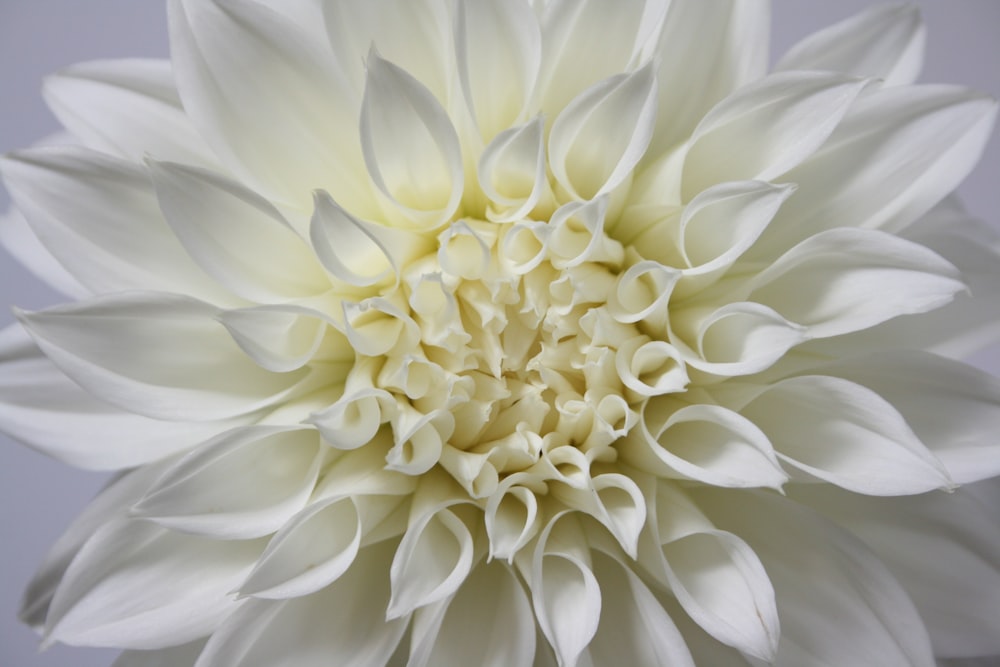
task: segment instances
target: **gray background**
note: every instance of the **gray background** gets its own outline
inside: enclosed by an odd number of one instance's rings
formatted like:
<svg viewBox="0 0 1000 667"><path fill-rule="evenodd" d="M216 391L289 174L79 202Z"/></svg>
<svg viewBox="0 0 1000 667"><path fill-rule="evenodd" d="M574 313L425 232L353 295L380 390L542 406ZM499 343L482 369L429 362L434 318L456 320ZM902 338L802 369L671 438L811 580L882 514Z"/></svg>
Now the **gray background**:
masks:
<svg viewBox="0 0 1000 667"><path fill-rule="evenodd" d="M0 153L25 146L57 129L57 125L42 103L39 91L41 77L69 64L88 59L131 56L165 56L168 51L163 4L154 0L0 0ZM111 664L115 652L57 646L39 655L35 634L17 622L15 615L22 590L45 551L103 482L103 475L77 471L0 437L0 627L0 667L88 667ZM1000 93L1000 3L996 0L922 0L920 4L929 28L929 43L923 81L961 83L994 94ZM863 0L775 0L775 23L772 52L776 57L800 37L874 3ZM1000 224L1000 143L995 135L982 164L959 190L970 212ZM31 309L56 303L59 297L38 283L0 250L0 303ZM977 356L973 362L1000 371L1000 356L996 349ZM7 307L0 309L0 328L13 321ZM7 207L7 194L0 189L0 210Z"/></svg>

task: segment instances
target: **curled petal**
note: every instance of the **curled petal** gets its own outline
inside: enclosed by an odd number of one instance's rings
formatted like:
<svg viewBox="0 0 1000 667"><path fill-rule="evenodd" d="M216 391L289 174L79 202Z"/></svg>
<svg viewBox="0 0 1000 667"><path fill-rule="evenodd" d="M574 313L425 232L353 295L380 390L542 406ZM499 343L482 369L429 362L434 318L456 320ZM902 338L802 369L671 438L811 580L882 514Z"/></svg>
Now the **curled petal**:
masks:
<svg viewBox="0 0 1000 667"><path fill-rule="evenodd" d="M621 380L629 389L643 396L652 396L683 391L689 382L683 359L677 349L665 341L646 341L641 337L636 337L623 344L618 350L616 356L616 369Z"/></svg>
<svg viewBox="0 0 1000 667"><path fill-rule="evenodd" d="M531 487L518 484L518 475L512 475L502 482L499 489L488 498L485 510L485 525L490 544L489 559L502 558L511 562L518 551L537 533L541 526L541 517L536 494Z"/></svg>
<svg viewBox="0 0 1000 667"><path fill-rule="evenodd" d="M591 567L589 548L586 538L577 520L570 515L555 515L539 536L532 561L530 583L535 614L539 625L561 665L576 665L578 659L597 632L601 613L601 594L599 585Z"/></svg>
<svg viewBox="0 0 1000 667"><path fill-rule="evenodd" d="M427 472L440 460L444 446L454 431L455 419L451 412L443 409L424 414L408 406L402 406L393 421L395 444L386 457L388 468L412 475L419 475Z"/></svg>
<svg viewBox="0 0 1000 667"><path fill-rule="evenodd" d="M720 406L706 405L690 405L677 410L658 428L651 432L647 423L656 416L648 414L656 407L651 404L646 407L646 422L642 423L621 443L622 459L638 468L665 478L694 479L711 485L730 487L779 487L788 479L779 464L770 441L758 427L741 415Z"/></svg>
<svg viewBox="0 0 1000 667"><path fill-rule="evenodd" d="M636 483L625 475L614 473L606 473L594 476L589 488L583 489L560 485L554 485L552 491L554 496L570 507L591 515L604 525L630 557L635 558L639 536L646 519L646 499Z"/></svg>
<svg viewBox="0 0 1000 667"><path fill-rule="evenodd" d="M240 595L271 599L286 599L312 594L335 581L348 570L361 548L364 536L389 517L402 503L398 496L340 496L322 500L307 507L294 517L275 534L240 589Z"/></svg>
<svg viewBox="0 0 1000 667"><path fill-rule="evenodd" d="M559 208L553 215L549 223L551 229L548 233L546 242L552 264L559 269L571 268L587 261L598 262L620 262L624 253L622 246L605 235L603 230L608 204L607 196L585 202L571 202Z"/></svg>
<svg viewBox="0 0 1000 667"><path fill-rule="evenodd" d="M499 223L512 222L523 219L540 204L547 203L551 196L547 179L544 133L544 122L540 115L533 120L519 126L509 128L497 134L483 151L478 163L477 172L480 187L491 203L486 213L488 220Z"/></svg>
<svg viewBox="0 0 1000 667"><path fill-rule="evenodd" d="M667 320L667 308L674 287L681 274L677 271L652 260L644 260L634 264L619 276L614 290L608 297L608 310L617 321L623 323L632 323L646 319L655 325L665 324Z"/></svg>
<svg viewBox="0 0 1000 667"><path fill-rule="evenodd" d="M684 362L696 369L710 373L727 376L748 375L767 369L783 357L793 347L808 340L808 329L789 321L767 306L750 302L739 302L729 304L699 316L699 309L676 310L672 313L670 338ZM694 340L693 349L684 341L690 338Z"/></svg>
<svg viewBox="0 0 1000 667"><path fill-rule="evenodd" d="M274 305L226 311L219 315L219 319L240 347L263 368L276 372L287 372L297 370L314 360L338 363L345 376L355 356L345 336L329 327L330 319L319 311L295 305Z"/></svg>
<svg viewBox="0 0 1000 667"><path fill-rule="evenodd" d="M468 528L456 514L448 509L442 509L432 514L426 514L408 528L398 548L389 572L392 585L392 595L385 617L390 620L405 616L417 608L443 599L455 593L466 579L473 565L473 540Z"/></svg>
<svg viewBox="0 0 1000 667"><path fill-rule="evenodd" d="M611 192L631 175L632 170L642 157L652 135L656 109L657 89L652 63L634 72L617 75L598 83L575 98L559 115L554 122L549 136L548 149L550 167L558 183L577 200L591 200Z"/></svg>
<svg viewBox="0 0 1000 667"><path fill-rule="evenodd" d="M372 180L381 192L408 221L420 228L436 228L448 220L457 208L462 196L464 179L461 151L457 134L445 111L431 93L422 84L401 68L382 58L373 50L368 57L368 72L361 112L360 129L365 162Z"/></svg>

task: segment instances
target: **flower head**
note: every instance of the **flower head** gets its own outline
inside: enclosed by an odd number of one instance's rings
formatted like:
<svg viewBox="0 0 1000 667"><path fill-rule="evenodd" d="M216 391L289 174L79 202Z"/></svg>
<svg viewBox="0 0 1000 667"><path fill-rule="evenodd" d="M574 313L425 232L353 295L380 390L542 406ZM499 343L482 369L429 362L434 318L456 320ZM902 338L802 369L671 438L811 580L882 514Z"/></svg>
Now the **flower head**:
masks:
<svg viewBox="0 0 1000 667"><path fill-rule="evenodd" d="M1000 245L946 198L975 163L993 125L995 101L958 87L915 85L924 34L912 8L878 7L805 39L766 73L767 5L756 1L393 0L264 4L254 0L169 0L172 62L113 61L76 65L48 81L46 98L80 145L29 149L7 157L2 171L17 207L7 224L28 224L52 259L36 268L79 301L21 317L3 339L3 362L19 379L3 386L0 426L29 444L84 468L128 469L98 496L55 548L29 589L23 616L51 642L129 648L117 664L232 665L823 664L934 665L934 658L999 653L995 613L962 634L948 618L957 599L971 615L1000 604L1000 531L973 491L956 487L1000 474L1000 382L949 358L995 336L1000 315L967 289L999 284ZM969 567L957 580L943 573L942 558Z"/></svg>

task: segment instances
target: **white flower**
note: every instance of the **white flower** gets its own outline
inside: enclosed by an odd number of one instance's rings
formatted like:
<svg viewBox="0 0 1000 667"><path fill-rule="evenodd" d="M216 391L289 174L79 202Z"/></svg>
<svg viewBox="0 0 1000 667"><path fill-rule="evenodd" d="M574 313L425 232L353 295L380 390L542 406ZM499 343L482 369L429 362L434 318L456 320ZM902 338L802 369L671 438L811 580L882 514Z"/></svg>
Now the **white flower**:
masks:
<svg viewBox="0 0 1000 667"><path fill-rule="evenodd" d="M33 314L3 333L0 427L29 445L85 469L125 469L57 543L30 587L22 616L50 642L128 648L116 665L449 665L933 665L938 658L1000 654L1000 533L987 486L959 487L1000 474L1000 381L951 359L997 337L1000 243L946 198L974 165L993 125L996 102L958 87L913 85L922 56L923 30L912 8L878 7L805 39L766 73L768 7L757 1L394 0L260 4L252 0L170 0L172 63L132 60L78 64L47 81L47 100L81 145L29 149L9 156L1 168L17 207L5 224L31 228L13 251L77 302Z"/></svg>

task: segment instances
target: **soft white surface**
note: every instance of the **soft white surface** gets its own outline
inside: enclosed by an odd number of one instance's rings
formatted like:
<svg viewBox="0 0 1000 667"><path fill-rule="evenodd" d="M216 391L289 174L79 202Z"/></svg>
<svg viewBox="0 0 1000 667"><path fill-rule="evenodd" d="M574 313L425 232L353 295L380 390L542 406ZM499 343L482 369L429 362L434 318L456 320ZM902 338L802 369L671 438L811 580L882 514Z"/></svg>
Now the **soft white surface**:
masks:
<svg viewBox="0 0 1000 667"><path fill-rule="evenodd" d="M41 100L41 77L78 61L119 56L155 56L167 54L165 10L161 3L124 0L0 0L0 151L4 152L30 144L59 128ZM115 652L55 647L39 655L36 636L16 620L17 605L23 588L46 550L104 481L103 475L76 471L4 439L0 444L0 532L4 543L0 556L0 664L16 667L95 667L111 663ZM928 53L922 81L958 83L1000 95L1000 39L1000 4L994 0L920 0L929 29ZM869 0L843 0L833 3L776 0L772 61L803 35L872 4ZM1000 140L995 137L978 169L958 190L970 212L1000 225L1000 189L996 188L1000 167ZM61 300L42 286L4 254L0 259L0 301L32 310ZM976 362L1000 371L1000 352L976 356ZM6 308L0 314L0 327L13 320ZM0 207L7 208L7 194L0 191Z"/></svg>

